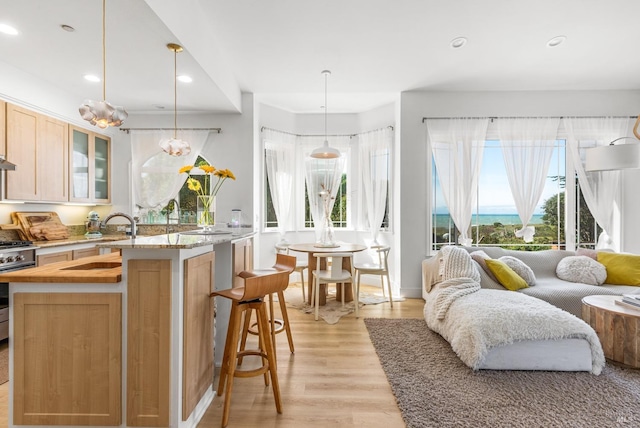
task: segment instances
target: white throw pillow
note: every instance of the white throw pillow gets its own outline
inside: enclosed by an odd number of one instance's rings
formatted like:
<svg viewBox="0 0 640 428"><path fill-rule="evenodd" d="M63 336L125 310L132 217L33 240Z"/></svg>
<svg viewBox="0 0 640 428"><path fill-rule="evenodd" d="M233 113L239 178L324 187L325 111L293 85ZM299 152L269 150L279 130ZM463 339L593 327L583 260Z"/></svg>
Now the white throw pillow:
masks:
<svg viewBox="0 0 640 428"><path fill-rule="evenodd" d="M604 265L587 256L569 256L562 259L558 264L556 269L556 273L559 278L566 281L594 285L601 285L605 280L607 276L607 272Z"/></svg>
<svg viewBox="0 0 640 428"><path fill-rule="evenodd" d="M511 256L503 256L498 259L507 265L521 277L524 279L528 286L534 286L536 282L535 275L531 268L518 258Z"/></svg>

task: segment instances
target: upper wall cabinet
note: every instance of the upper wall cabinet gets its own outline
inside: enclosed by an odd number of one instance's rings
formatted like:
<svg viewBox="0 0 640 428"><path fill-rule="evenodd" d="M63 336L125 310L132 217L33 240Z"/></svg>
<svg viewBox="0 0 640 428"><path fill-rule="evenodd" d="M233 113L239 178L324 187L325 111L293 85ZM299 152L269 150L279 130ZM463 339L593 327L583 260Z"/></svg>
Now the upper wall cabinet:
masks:
<svg viewBox="0 0 640 428"><path fill-rule="evenodd" d="M6 102L0 100L0 156L5 156L6 152Z"/></svg>
<svg viewBox="0 0 640 428"><path fill-rule="evenodd" d="M86 202L109 203L111 198L110 189L110 138L83 129L70 126L69 131L70 144L71 148L70 153L71 176L69 184L70 192L70 201L79 202Z"/></svg>
<svg viewBox="0 0 640 428"><path fill-rule="evenodd" d="M18 106L6 104L6 159L17 165L15 171L6 171L6 198L11 200L30 201L65 202L69 200L68 195L68 127L66 123Z"/></svg>

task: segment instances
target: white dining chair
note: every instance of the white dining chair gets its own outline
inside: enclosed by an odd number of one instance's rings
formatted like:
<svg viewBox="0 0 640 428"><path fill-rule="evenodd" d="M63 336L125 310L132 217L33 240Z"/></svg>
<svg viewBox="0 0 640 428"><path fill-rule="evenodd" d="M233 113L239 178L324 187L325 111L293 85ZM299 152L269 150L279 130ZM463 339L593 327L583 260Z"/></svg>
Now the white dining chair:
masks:
<svg viewBox="0 0 640 428"><path fill-rule="evenodd" d="M360 281L362 275L376 275L380 276L383 295L385 297L385 283L384 279L386 276L390 304L393 308L393 299L389 274L388 263L388 258L390 247L381 245L374 245L369 248L373 250L377 253L378 263L356 263L354 267L355 275L355 297L359 302ZM358 305L356 305L356 317L358 317Z"/></svg>
<svg viewBox="0 0 640 428"><path fill-rule="evenodd" d="M341 284L342 305L344 306L345 302L345 291L344 287L348 284L353 287L353 257L352 253L312 253L316 260L316 268L312 273L312 288L311 303L315 308L315 319L317 322L319 315L319 292L321 284L326 284L335 283L337 288ZM343 259L349 259L350 270L343 269ZM331 265L326 264L329 257L331 260ZM357 309L358 302L356 298L355 303ZM324 261L324 269L322 269L322 261Z"/></svg>
<svg viewBox="0 0 640 428"><path fill-rule="evenodd" d="M304 271L308 269L308 261L304 260L300 260L299 257L296 257L296 266L293 272L298 272L300 275L302 288L302 292L303 302L307 301L306 300L305 284L304 275ZM277 253L289 255L289 243L279 243L275 245L275 247Z"/></svg>

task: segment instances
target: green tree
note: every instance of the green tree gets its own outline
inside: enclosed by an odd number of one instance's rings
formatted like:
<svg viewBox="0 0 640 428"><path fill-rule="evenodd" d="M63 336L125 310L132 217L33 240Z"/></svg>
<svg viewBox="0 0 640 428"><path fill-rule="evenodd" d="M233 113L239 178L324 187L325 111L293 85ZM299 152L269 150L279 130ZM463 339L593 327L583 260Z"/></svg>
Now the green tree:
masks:
<svg viewBox="0 0 640 428"><path fill-rule="evenodd" d="M576 208L578 224L576 235L577 244L584 243L593 243L597 242L597 238L601 230L596 224L595 220L592 215L581 191L578 204ZM543 205L544 214L542 219L546 225L561 228L561 233L564 233L565 193L563 192L555 195L546 200ZM558 203L560 206L558 211Z"/></svg>

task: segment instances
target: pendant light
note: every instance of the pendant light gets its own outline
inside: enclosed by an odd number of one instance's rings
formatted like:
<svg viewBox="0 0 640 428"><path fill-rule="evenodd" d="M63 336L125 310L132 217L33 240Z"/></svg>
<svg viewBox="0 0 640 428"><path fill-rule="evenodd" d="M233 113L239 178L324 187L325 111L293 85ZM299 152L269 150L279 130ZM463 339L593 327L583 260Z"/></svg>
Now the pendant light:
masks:
<svg viewBox="0 0 640 428"><path fill-rule="evenodd" d="M328 70L324 70L321 72L325 77L325 92L324 115L324 131L325 137L324 142L322 146L315 149L311 152L310 157L314 158L323 159L331 159L340 157L340 153L337 149L330 147L328 142L327 127L327 116L328 112L327 101L327 82L328 76L332 73Z"/></svg>
<svg viewBox="0 0 640 428"><path fill-rule="evenodd" d="M103 84L102 101L85 100L79 108L82 118L97 126L102 129L112 126L119 127L129 115L122 106L114 106L106 101L106 35L106 0L103 0L102 17L102 50Z"/></svg>
<svg viewBox="0 0 640 428"><path fill-rule="evenodd" d="M174 131L173 138L160 140L159 144L163 151L173 156L179 156L188 155L191 151L189 143L183 140L177 138L177 53L182 52L183 48L179 44L169 43L166 47L174 53L174 74L173 78L174 84Z"/></svg>

